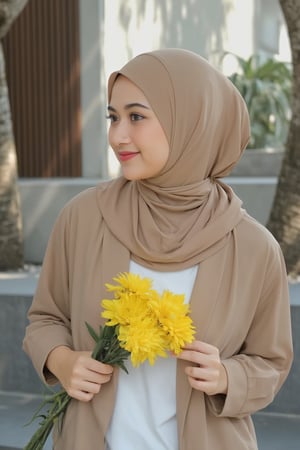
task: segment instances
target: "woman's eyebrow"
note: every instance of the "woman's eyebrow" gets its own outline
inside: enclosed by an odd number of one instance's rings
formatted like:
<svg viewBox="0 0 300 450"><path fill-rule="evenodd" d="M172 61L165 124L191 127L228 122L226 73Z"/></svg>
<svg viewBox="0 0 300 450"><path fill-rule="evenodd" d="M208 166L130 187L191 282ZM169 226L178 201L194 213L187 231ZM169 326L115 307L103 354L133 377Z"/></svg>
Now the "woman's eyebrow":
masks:
<svg viewBox="0 0 300 450"><path fill-rule="evenodd" d="M132 103L130 103L125 105L124 109L129 109L135 107L140 107L146 109L150 109L149 107L143 104L136 102ZM109 105L108 104L107 108L109 111L113 111L116 112L116 110L113 106Z"/></svg>

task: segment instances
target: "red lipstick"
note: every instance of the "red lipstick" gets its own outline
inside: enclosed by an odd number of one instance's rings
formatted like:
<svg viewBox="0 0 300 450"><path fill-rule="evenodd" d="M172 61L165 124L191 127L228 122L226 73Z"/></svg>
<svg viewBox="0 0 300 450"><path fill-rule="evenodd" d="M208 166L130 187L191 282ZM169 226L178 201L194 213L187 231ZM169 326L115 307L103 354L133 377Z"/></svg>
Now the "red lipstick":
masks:
<svg viewBox="0 0 300 450"><path fill-rule="evenodd" d="M130 159L131 159L137 155L138 155L138 152L120 152L118 156L120 161L126 161Z"/></svg>

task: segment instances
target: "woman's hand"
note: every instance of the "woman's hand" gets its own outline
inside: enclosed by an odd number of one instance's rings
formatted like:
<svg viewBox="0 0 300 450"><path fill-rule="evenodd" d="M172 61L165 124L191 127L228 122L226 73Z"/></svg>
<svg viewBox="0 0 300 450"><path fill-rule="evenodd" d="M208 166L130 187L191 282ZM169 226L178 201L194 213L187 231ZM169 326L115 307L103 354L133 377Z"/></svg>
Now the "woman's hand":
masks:
<svg viewBox="0 0 300 450"><path fill-rule="evenodd" d="M203 342L196 340L190 344L186 345L182 352L176 357L195 364L186 367L185 371L188 377L189 382L192 388L202 391L208 395L225 394L227 393L228 386L227 373L220 359L218 348Z"/></svg>
<svg viewBox="0 0 300 450"><path fill-rule="evenodd" d="M109 382L113 371L113 367L95 360L91 358L91 352L74 351L67 347L63 346L59 346L52 350L48 356L46 363L47 369L56 376L64 388L70 396L78 400L88 402L100 391L102 384Z"/></svg>

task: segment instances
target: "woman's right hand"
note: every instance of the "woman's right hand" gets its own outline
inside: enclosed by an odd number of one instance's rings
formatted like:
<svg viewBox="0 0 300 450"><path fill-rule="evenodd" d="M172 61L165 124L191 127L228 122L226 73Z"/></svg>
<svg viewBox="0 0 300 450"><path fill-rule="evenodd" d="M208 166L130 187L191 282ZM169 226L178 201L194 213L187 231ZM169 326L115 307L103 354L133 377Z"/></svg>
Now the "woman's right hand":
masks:
<svg viewBox="0 0 300 450"><path fill-rule="evenodd" d="M46 362L46 366L50 372L54 374L60 382L63 387L70 396L78 400L88 402L100 391L102 384L109 382L113 372L113 367L110 365L104 364L92 358L90 352L80 351L74 351L69 348L70 347L60 346L53 349L49 354Z"/></svg>

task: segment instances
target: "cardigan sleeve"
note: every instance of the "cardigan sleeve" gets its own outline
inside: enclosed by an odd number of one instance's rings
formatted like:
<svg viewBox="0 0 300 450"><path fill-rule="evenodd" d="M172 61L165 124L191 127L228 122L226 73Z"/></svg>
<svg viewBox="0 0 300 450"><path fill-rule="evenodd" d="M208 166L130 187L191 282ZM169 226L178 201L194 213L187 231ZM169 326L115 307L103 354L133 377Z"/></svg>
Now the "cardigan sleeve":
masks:
<svg viewBox="0 0 300 450"><path fill-rule="evenodd" d="M282 253L278 243L273 241L263 285L261 297L245 341L239 353L222 361L225 367L228 378L228 391L226 395L215 395L207 398L208 407L214 415L222 417L232 417L239 418L253 413L265 407L271 403L288 375L293 358L289 294L285 265Z"/></svg>
<svg viewBox="0 0 300 450"><path fill-rule="evenodd" d="M72 347L72 339L70 327L69 306L68 308L69 298L68 259L68 230L70 218L70 209L68 205L62 211L57 219L49 239L40 275L36 292L34 296L33 301L28 313L29 325L27 326L23 344L23 348L30 358L37 372L42 380L49 384L55 384L58 380L45 368L45 364L48 354L56 347L62 345Z"/></svg>

